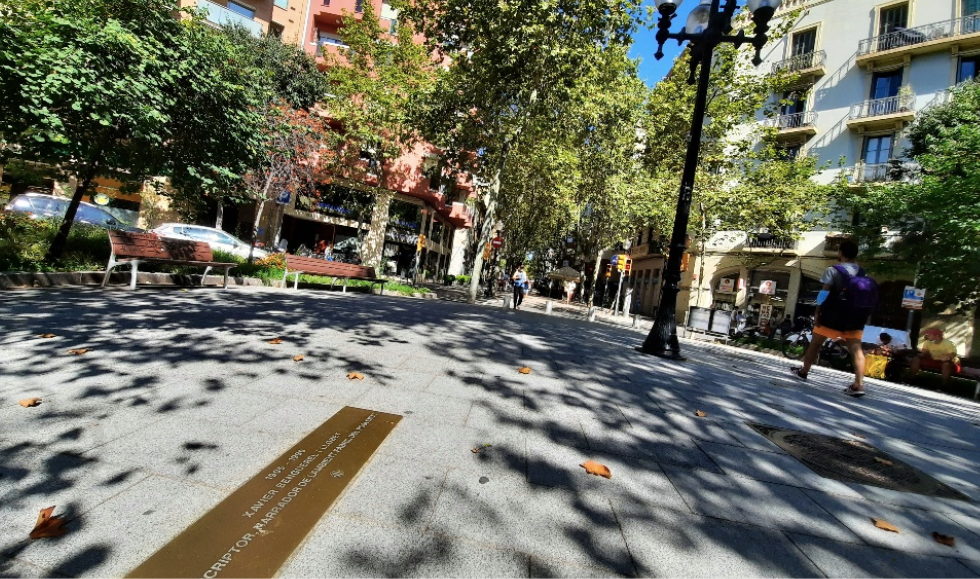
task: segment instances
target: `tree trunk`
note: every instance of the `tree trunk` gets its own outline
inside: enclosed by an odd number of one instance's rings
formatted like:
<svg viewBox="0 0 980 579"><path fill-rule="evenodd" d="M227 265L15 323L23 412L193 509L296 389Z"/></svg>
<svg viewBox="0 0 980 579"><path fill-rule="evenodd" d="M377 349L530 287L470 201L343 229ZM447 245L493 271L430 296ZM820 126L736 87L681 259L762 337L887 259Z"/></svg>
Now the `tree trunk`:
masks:
<svg viewBox="0 0 980 579"><path fill-rule="evenodd" d="M602 250L597 251L597 257L592 278L592 290L588 302L588 307L591 308L594 304L594 300L597 289L598 280L601 274L600 269L602 254Z"/></svg>
<svg viewBox="0 0 980 579"><path fill-rule="evenodd" d="M52 261L60 258L65 248L68 237L83 196L86 195L91 187L98 170L101 160L102 154L101 150L97 155L95 160L89 165L89 169L82 181L78 186L75 191L58 232L49 249L46 256L47 260Z"/></svg>
<svg viewBox="0 0 980 579"><path fill-rule="evenodd" d="M224 214L224 210L223 197L219 197L218 200L217 211L217 215L216 219L215 228L221 230L223 225Z"/></svg>
<svg viewBox="0 0 980 579"><path fill-rule="evenodd" d="M501 185L501 178L502 165L496 173L491 189L487 197L486 208L484 219L481 225L470 285L468 299L468 303L475 303L479 290L479 285L482 275L484 261L483 257L486 246L491 241L496 221L496 201Z"/></svg>
<svg viewBox="0 0 980 579"><path fill-rule="evenodd" d="M248 262L251 265L254 261L254 251L260 222L262 213L266 200L263 198L258 205L252 229L252 236L249 253Z"/></svg>

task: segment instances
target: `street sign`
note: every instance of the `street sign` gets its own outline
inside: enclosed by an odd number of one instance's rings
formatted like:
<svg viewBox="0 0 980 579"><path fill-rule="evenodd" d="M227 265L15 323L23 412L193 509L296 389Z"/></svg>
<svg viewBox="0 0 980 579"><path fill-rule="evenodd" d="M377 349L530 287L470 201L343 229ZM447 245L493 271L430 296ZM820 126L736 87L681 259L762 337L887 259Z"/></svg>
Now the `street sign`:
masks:
<svg viewBox="0 0 980 579"><path fill-rule="evenodd" d="M921 310L924 302L925 290L906 285L903 295L902 307L914 310Z"/></svg>
<svg viewBox="0 0 980 579"><path fill-rule="evenodd" d="M504 242L502 238L500 237L494 237L491 242L491 246L495 249L499 249L503 247Z"/></svg>
<svg viewBox="0 0 980 579"><path fill-rule="evenodd" d="M278 205L288 205L291 200L291 191L285 190L280 192L275 201Z"/></svg>

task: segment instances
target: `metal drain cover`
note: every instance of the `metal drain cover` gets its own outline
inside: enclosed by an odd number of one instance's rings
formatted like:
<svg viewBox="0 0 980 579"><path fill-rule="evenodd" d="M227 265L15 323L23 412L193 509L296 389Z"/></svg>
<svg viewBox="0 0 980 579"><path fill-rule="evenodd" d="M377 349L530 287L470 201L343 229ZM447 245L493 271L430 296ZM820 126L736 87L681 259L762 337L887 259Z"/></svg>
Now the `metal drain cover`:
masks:
<svg viewBox="0 0 980 579"><path fill-rule="evenodd" d="M857 483L899 491L943 498L970 501L970 498L918 469L866 443L753 423L747 424L821 476L839 481ZM887 461L892 464L880 463L876 458Z"/></svg>

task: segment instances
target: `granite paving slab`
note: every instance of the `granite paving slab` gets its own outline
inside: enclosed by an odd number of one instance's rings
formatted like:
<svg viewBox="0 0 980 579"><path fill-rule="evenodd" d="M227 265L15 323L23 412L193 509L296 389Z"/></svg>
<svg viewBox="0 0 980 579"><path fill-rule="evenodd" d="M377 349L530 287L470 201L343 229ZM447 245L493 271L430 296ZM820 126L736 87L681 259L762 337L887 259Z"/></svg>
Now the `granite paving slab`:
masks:
<svg viewBox="0 0 980 579"><path fill-rule="evenodd" d="M52 577L53 575L51 571L20 561L12 559L8 559L0 555L0 578L19 578L23 579L27 578L31 579L38 578Z"/></svg>
<svg viewBox="0 0 980 579"><path fill-rule="evenodd" d="M952 558L901 552L893 549L843 543L824 538L791 533L787 535L827 577L904 577L908 578L929 577L973 577L977 575L963 563Z"/></svg>

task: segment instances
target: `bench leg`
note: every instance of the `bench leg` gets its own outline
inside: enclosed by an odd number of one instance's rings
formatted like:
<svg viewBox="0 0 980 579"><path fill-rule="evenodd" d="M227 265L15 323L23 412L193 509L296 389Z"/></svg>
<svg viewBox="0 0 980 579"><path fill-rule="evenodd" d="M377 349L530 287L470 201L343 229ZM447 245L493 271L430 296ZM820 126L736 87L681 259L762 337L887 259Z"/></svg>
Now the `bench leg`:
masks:
<svg viewBox="0 0 980 579"><path fill-rule="evenodd" d="M382 295L383 297L384 287L386 282L381 282L381 291L379 295Z"/></svg>
<svg viewBox="0 0 980 579"><path fill-rule="evenodd" d="M104 278L100 287L105 288L110 277L112 271L117 265L114 254L111 254L109 262L108 261L106 272Z"/></svg>
<svg viewBox="0 0 980 579"><path fill-rule="evenodd" d="M210 270L212 269L211 266L206 266L204 273L202 276L201 283L201 287L204 287L205 285L206 278Z"/></svg>
<svg viewBox="0 0 980 579"><path fill-rule="evenodd" d="M303 272L296 271L298 272L294 272L294 290L298 290L298 279L300 275Z"/></svg>
<svg viewBox="0 0 980 579"><path fill-rule="evenodd" d="M224 271L223 284L223 289L227 289L228 287L228 282L230 267L225 267Z"/></svg>
<svg viewBox="0 0 980 579"><path fill-rule="evenodd" d="M131 274L130 289L134 290L136 289L138 273L138 267L139 261L135 260L130 262L131 266Z"/></svg>
<svg viewBox="0 0 980 579"><path fill-rule="evenodd" d="M346 293L346 291L348 283L349 280L346 278L344 278L344 282L342 290L342 293Z"/></svg>
<svg viewBox="0 0 980 579"><path fill-rule="evenodd" d="M288 286L286 286L288 274L288 269L285 269L282 281L282 288L284 289Z"/></svg>

